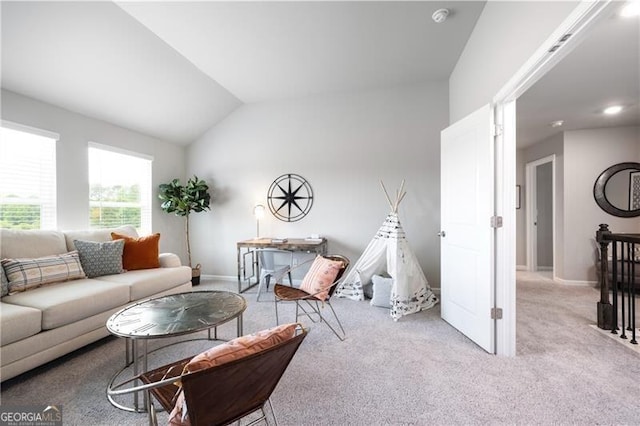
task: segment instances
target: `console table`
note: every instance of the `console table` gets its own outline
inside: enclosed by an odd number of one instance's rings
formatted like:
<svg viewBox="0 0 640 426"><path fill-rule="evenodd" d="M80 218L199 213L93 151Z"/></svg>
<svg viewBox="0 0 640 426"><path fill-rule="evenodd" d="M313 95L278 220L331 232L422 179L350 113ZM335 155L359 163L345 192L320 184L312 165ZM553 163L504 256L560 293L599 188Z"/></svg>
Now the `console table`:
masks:
<svg viewBox="0 0 640 426"><path fill-rule="evenodd" d="M259 283L259 270L258 257L256 256L255 249L272 248L297 252L315 253L322 255L327 254L327 242L326 238L321 238L316 240L312 240L297 238L288 238L283 242L279 242L269 238L258 238L254 239L237 242L237 266L238 288L240 294ZM254 276L256 281L252 283Z"/></svg>

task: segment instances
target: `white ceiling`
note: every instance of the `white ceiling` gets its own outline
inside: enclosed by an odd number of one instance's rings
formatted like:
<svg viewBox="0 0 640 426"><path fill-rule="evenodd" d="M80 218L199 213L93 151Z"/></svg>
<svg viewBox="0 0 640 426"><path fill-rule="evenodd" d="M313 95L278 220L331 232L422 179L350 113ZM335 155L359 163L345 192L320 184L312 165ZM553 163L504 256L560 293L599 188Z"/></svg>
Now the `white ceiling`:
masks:
<svg viewBox="0 0 640 426"><path fill-rule="evenodd" d="M319 94L382 88L448 78L484 6L484 1L290 2L98 2L2 2L2 88L175 143L188 144L243 103L295 98ZM560 131L618 125L640 125L640 19L623 19L616 15L603 19L587 38L518 100L518 146L522 147L545 139ZM603 117L601 109L616 102L627 107L618 117ZM443 6L452 10L447 22L436 25L431 19L432 13ZM548 125L554 120L564 120L566 125L555 130Z"/></svg>
<svg viewBox="0 0 640 426"><path fill-rule="evenodd" d="M612 11L612 15L601 20L580 44L517 100L517 144L521 148L546 139L562 131L603 127L640 125L640 17L623 18L616 11ZM616 104L624 106L623 112L615 116L607 116L602 113L603 108ZM557 128L551 128L550 123L557 120L564 120L564 126ZM619 6L624 6L624 2L619 2Z"/></svg>
<svg viewBox="0 0 640 426"><path fill-rule="evenodd" d="M2 87L82 114L100 119L172 142L187 143L198 136L240 104L239 100L113 3L96 2L2 2Z"/></svg>
<svg viewBox="0 0 640 426"><path fill-rule="evenodd" d="M188 144L243 103L293 98L317 94L388 87L448 78L484 6L484 1L368 2L318 2L311 2L101 2L2 2L2 84L3 88L175 143ZM431 14L440 7L448 7L452 11L446 23L434 24Z"/></svg>

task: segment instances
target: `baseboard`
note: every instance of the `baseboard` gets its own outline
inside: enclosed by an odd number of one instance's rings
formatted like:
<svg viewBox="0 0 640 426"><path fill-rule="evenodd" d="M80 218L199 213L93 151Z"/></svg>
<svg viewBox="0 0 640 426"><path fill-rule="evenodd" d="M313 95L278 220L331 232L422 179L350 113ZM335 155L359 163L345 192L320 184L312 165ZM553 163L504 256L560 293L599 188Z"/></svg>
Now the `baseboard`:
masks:
<svg viewBox="0 0 640 426"><path fill-rule="evenodd" d="M237 276L212 275L206 274L202 274L200 279L205 279L209 280L229 282L237 282L238 279ZM298 279L294 278L293 280L293 284L298 286L302 283L302 279ZM285 278L285 284L288 284L288 278ZM252 282L255 282L255 279L252 279Z"/></svg>
<svg viewBox="0 0 640 426"><path fill-rule="evenodd" d="M538 266L538 270L541 271L553 271L553 267L551 266Z"/></svg>
<svg viewBox="0 0 640 426"><path fill-rule="evenodd" d="M561 278L555 277L553 278L554 282L560 284L570 286L581 286L596 287L598 283L596 282L598 281L575 280L566 280Z"/></svg>
<svg viewBox="0 0 640 426"><path fill-rule="evenodd" d="M516 265L516 270L519 271L525 271L527 270L527 266L525 265Z"/></svg>
<svg viewBox="0 0 640 426"><path fill-rule="evenodd" d="M438 286L437 288L432 287L431 289L434 294L439 295L441 294L441 290Z"/></svg>
<svg viewBox="0 0 640 426"><path fill-rule="evenodd" d="M216 275L202 274L201 277L202 279L206 279L220 281L233 281L237 282L238 279L237 276L230 276Z"/></svg>

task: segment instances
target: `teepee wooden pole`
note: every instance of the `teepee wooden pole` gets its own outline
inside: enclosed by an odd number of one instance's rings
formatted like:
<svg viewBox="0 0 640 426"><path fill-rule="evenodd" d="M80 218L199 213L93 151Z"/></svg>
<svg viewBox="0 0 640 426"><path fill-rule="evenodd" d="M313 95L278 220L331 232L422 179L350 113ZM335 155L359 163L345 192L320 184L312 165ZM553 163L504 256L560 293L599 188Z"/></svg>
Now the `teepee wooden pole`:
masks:
<svg viewBox="0 0 640 426"><path fill-rule="evenodd" d="M403 199L406 194L406 192L403 192L398 199L396 207L396 211L398 208L400 203Z"/></svg>
<svg viewBox="0 0 640 426"><path fill-rule="evenodd" d="M399 205L400 202L404 196L405 193L403 192L405 181L404 179L403 179L399 188L396 194L396 198L394 212L398 213L397 212Z"/></svg>
<svg viewBox="0 0 640 426"><path fill-rule="evenodd" d="M381 185L386 198L392 211L395 212L394 205L391 201L387 191L382 180L380 180L380 183Z"/></svg>

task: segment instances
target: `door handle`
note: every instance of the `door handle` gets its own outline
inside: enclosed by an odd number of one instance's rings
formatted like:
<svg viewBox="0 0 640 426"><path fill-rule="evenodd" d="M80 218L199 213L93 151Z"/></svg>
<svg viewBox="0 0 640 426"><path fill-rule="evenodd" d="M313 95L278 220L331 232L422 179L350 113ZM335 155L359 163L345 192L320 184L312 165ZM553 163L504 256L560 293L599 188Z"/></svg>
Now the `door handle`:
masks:
<svg viewBox="0 0 640 426"><path fill-rule="evenodd" d="M443 238L446 237L446 233L445 231L441 231L437 233L437 237L438 236Z"/></svg>

